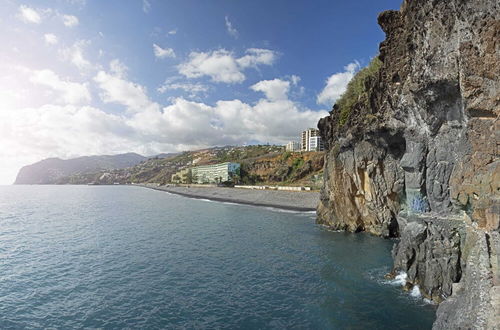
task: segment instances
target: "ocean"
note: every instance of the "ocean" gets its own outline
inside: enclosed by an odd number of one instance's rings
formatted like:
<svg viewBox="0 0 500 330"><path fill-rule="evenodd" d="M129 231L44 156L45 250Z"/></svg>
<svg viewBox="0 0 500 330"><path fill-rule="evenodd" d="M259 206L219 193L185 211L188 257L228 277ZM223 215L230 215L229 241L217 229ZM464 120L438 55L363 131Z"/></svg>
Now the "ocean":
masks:
<svg viewBox="0 0 500 330"><path fill-rule="evenodd" d="M404 292L396 281L384 280L383 275L389 271L392 263L390 252L394 242L364 234L333 232L315 224L314 214L192 199L139 187L127 186L0 186L0 329L45 328L70 329L78 328L133 329L206 329L218 328L245 329L430 329L435 316L435 307L417 295Z"/></svg>

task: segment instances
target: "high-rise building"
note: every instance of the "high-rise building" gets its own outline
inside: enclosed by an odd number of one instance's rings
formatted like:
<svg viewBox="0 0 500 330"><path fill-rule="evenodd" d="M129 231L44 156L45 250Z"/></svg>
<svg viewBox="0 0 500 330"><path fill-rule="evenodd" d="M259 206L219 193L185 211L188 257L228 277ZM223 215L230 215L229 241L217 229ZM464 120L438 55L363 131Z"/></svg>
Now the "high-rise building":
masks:
<svg viewBox="0 0 500 330"><path fill-rule="evenodd" d="M292 152L296 152L301 150L300 144L299 143L294 141L290 141L285 147L286 151Z"/></svg>
<svg viewBox="0 0 500 330"><path fill-rule="evenodd" d="M324 149L324 145L319 134L319 129L309 128L301 133L301 151L323 151Z"/></svg>
<svg viewBox="0 0 500 330"><path fill-rule="evenodd" d="M324 145L322 140L320 136L314 136L309 139L309 151L323 151L324 149Z"/></svg>

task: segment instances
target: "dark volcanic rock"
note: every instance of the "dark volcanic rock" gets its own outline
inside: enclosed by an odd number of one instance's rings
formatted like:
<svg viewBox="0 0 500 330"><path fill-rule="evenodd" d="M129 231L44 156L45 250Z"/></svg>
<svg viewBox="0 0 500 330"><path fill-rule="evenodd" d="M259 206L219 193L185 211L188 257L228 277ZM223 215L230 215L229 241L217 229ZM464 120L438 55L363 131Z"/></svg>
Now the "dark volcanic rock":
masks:
<svg viewBox="0 0 500 330"><path fill-rule="evenodd" d="M318 210L318 222L334 228L355 231L364 230L381 236L401 236L401 241L394 250L395 270L407 271L410 283L418 284L423 293L437 301L450 297L439 309L435 328L490 328L495 324L491 297L498 297L499 283L493 281L498 275L498 240L488 239L498 234L500 219L500 2L493 0L410 1L406 0L399 11L382 12L378 20L387 37L380 45L380 69L364 79L359 98L348 106L336 104L328 117L321 119L318 126L327 147L325 158L324 185ZM480 284L470 285L476 278Z"/></svg>
<svg viewBox="0 0 500 330"><path fill-rule="evenodd" d="M461 237L463 237L464 225L462 221L432 216L420 216L412 215L406 219L406 223L401 232L401 241L394 246L394 271L403 271L407 273L407 281L414 285L419 285L424 296L439 302L452 294L452 284L458 282L461 276L460 254L461 250Z"/></svg>
<svg viewBox="0 0 500 330"><path fill-rule="evenodd" d="M125 154L97 156L88 156L65 160L57 158L51 158L40 161L31 165L24 166L19 172L16 179L15 184L57 184L59 179L76 174L81 174L95 172L102 170L118 169L133 166L147 159L146 157L133 153L127 153Z"/></svg>

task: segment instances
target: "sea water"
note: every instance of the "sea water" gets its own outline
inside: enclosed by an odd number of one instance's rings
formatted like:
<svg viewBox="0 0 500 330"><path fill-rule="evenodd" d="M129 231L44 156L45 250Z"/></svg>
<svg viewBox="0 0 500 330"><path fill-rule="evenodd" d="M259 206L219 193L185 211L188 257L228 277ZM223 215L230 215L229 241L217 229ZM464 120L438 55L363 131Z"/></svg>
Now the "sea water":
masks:
<svg viewBox="0 0 500 330"><path fill-rule="evenodd" d="M313 213L283 212L272 209L197 200L139 187L127 186L0 186L0 329L39 328L127 328L142 329L175 328L281 329L285 328L324 329L429 329L434 319L435 307L383 279L391 264L390 252L393 242L368 235L331 232L315 224Z"/></svg>

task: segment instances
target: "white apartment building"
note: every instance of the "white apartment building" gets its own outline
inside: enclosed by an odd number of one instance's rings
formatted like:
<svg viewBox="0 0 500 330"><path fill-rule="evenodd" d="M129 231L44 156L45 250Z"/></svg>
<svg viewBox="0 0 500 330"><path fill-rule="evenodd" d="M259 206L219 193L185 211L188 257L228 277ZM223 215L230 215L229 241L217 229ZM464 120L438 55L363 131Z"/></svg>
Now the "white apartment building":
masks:
<svg viewBox="0 0 500 330"><path fill-rule="evenodd" d="M220 164L197 166L192 168L192 182L200 184L217 183L221 183L225 182L232 181L234 176L240 176L240 164L238 163L225 162Z"/></svg>
<svg viewBox="0 0 500 330"><path fill-rule="evenodd" d="M319 129L309 128L301 133L301 151L323 151L324 149L324 145L319 134Z"/></svg>
<svg viewBox="0 0 500 330"><path fill-rule="evenodd" d="M308 151L323 151L324 149L324 145L322 140L320 136L314 136L309 139L309 142Z"/></svg>
<svg viewBox="0 0 500 330"><path fill-rule="evenodd" d="M285 148L287 152L297 152L301 150L300 144L299 143L294 141L289 141Z"/></svg>

